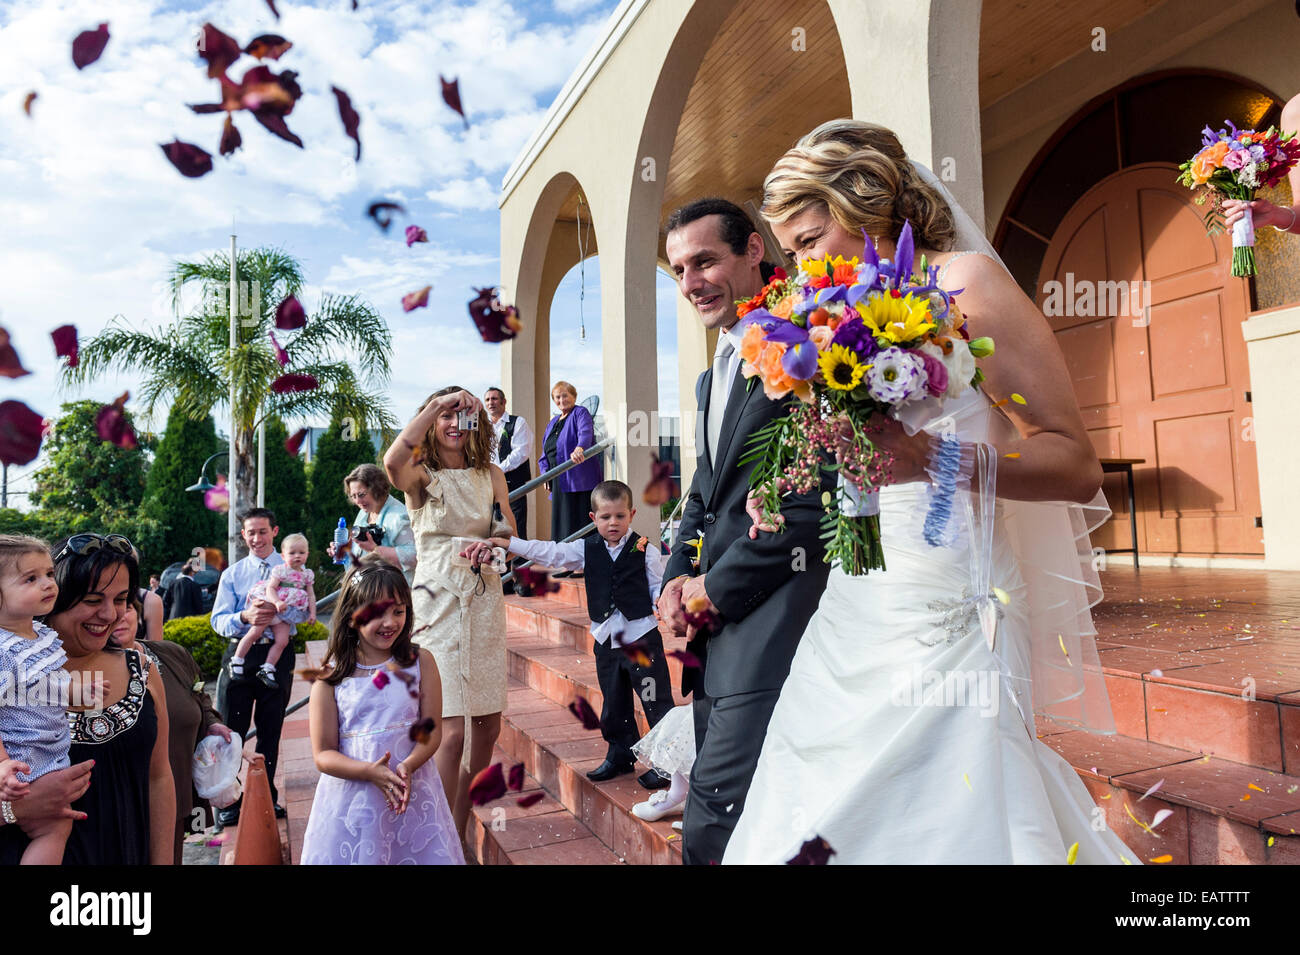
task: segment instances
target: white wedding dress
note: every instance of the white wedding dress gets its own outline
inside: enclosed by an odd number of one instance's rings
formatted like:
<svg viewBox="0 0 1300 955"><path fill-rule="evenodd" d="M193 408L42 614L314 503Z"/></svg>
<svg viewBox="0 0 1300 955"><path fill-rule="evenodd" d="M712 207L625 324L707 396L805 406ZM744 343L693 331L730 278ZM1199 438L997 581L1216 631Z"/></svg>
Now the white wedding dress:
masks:
<svg viewBox="0 0 1300 955"><path fill-rule="evenodd" d="M998 501L989 511L987 544L979 548L978 518L969 518L964 538L952 546L930 546L921 537L928 483L884 487L880 494L881 527L887 570L853 578L834 568L818 610L807 626L772 717L752 785L723 861L727 864L783 863L795 856L804 842L820 835L834 851L831 864L1064 864L1075 842L1077 864L1140 862L1110 829L1073 768L1035 737L1033 707L1084 726L1105 726L1109 718L1088 609L1086 529L1079 506ZM961 440L991 443L1015 436L1011 422L977 389L946 403ZM976 612L953 611L978 576L1006 594L992 651ZM972 562L972 538L988 563ZM958 490L959 512L973 497Z"/></svg>

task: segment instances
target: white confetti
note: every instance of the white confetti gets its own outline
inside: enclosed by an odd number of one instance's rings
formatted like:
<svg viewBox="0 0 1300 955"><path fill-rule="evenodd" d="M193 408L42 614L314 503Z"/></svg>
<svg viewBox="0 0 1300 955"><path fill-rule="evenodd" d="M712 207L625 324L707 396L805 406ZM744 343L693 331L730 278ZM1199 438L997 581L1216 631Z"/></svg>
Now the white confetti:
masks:
<svg viewBox="0 0 1300 955"><path fill-rule="evenodd" d="M1139 802L1156 792L1163 786L1165 779L1162 779L1149 788L1138 800Z"/></svg>

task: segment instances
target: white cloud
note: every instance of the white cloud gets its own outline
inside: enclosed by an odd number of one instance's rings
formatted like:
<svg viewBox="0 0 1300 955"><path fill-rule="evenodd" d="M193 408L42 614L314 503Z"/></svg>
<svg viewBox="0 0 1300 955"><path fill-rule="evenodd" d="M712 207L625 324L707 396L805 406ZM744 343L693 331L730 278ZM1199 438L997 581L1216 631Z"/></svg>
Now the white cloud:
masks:
<svg viewBox="0 0 1300 955"><path fill-rule="evenodd" d="M441 184L439 188L426 192L426 198L434 202L457 210L478 209L487 210L496 208L498 191L484 177L480 176L472 180L462 179L451 180Z"/></svg>

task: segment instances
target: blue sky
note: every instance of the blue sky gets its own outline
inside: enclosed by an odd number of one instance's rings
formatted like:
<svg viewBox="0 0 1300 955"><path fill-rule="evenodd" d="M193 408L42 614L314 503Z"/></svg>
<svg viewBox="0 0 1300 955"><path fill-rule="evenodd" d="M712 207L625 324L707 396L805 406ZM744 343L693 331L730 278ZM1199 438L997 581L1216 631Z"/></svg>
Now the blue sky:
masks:
<svg viewBox="0 0 1300 955"><path fill-rule="evenodd" d="M394 357L388 389L392 413L404 421L428 392L454 381L480 392L499 377L498 349L480 342L465 312L471 285L497 284L500 275L497 197L503 175L580 59L599 39L616 0L534 0L530 2L363 0L355 13L347 0L280 0L277 23L262 0L196 3L7 0L0 11L0 237L0 319L32 376L0 382L1 398L19 398L44 415L54 415L62 401L86 397L107 400L137 385L129 376L103 380L80 391L61 390L49 330L74 323L85 340L118 314L137 327L157 327L170 320L165 279L171 261L227 250L232 224L242 246L279 246L301 260L308 282L303 300L310 313L323 292L360 294L381 311L394 335ZM156 146L178 137L215 153L222 118L192 114L185 104L216 101L216 87L193 52L196 35L207 20L243 44L259 33L279 33L296 44L272 69L296 69L305 92L288 121L308 147L302 151L276 138L243 113L236 116L244 147L200 180L183 179ZM586 270L586 343L578 335L579 270L565 277L552 308L552 376L571 379L585 397L601 387L599 263L589 259ZM660 411L676 414L674 285L659 276ZM112 36L102 58L79 73L70 62L71 38L105 20ZM332 83L347 91L361 115L362 161L356 164L329 90ZM397 198L411 213L385 236L363 214L369 200ZM458 76L470 127L441 102L438 74ZM429 309L403 314L400 297L428 283L434 286ZM400 233L408 220L426 227L431 243L407 249ZM28 89L38 93L30 119L21 110ZM257 61L244 57L230 71L236 78ZM166 408L151 423L161 428Z"/></svg>

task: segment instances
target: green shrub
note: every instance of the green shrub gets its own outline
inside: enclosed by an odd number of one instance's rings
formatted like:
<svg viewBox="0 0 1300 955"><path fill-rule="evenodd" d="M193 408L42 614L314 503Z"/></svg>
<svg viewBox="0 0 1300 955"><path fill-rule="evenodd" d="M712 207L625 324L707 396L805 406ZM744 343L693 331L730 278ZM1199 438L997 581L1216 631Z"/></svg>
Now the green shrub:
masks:
<svg viewBox="0 0 1300 955"><path fill-rule="evenodd" d="M213 679L217 676L229 640L216 633L210 625L210 614L172 619L164 623L164 638L179 643L191 652L205 680ZM318 622L314 624L299 624L293 644L296 653L304 652L307 641L328 639L328 631L324 624Z"/></svg>

